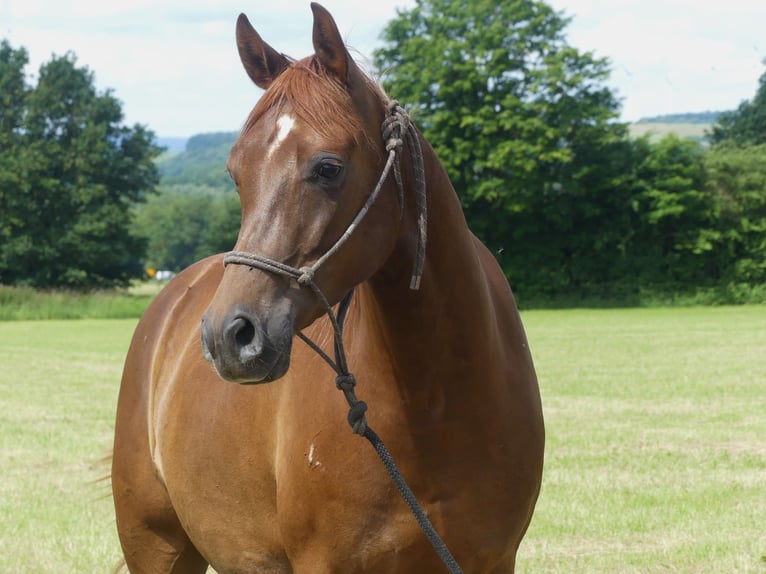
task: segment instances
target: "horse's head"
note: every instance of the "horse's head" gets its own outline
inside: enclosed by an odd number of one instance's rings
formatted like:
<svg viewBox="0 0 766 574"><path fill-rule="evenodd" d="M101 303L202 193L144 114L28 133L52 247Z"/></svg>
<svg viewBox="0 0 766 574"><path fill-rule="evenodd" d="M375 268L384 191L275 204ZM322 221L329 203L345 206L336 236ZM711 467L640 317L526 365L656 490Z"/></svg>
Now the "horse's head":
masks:
<svg viewBox="0 0 766 574"><path fill-rule="evenodd" d="M366 203L381 176L387 155L380 127L386 116L386 102L380 90L354 63L330 14L318 4L311 4L314 15L313 38L315 55L295 63L265 43L242 14L237 23L237 43L242 63L253 82L266 91L250 115L229 157L228 168L237 186L242 206L242 224L234 253L257 255L295 270L311 270L313 284L319 287L331 305L339 301L348 291L377 272L392 253L398 233L401 208L393 177L386 178L380 195L351 235L328 257L322 258L333 248ZM274 381L288 371L293 333L306 327L325 312L315 292L296 277L270 270L267 265L243 265L230 257L217 291L202 321L203 352L224 379L241 383Z"/></svg>

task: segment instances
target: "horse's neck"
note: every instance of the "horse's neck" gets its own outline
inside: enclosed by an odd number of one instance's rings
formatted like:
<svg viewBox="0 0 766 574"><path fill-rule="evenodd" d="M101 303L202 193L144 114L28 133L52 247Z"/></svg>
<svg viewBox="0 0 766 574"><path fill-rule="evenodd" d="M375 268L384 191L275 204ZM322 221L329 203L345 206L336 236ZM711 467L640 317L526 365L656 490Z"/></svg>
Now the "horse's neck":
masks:
<svg viewBox="0 0 766 574"><path fill-rule="evenodd" d="M465 377L477 367L474 359L487 353L495 332L488 280L475 241L466 224L459 201L444 169L429 145L424 145L428 203L428 237L423 278L419 290L410 290L410 278L417 240L415 207L409 202L402 231L398 245L388 263L381 271L359 290L360 309L371 335L379 339L377 347L384 349L397 377L411 381L431 381L440 380L440 384Z"/></svg>

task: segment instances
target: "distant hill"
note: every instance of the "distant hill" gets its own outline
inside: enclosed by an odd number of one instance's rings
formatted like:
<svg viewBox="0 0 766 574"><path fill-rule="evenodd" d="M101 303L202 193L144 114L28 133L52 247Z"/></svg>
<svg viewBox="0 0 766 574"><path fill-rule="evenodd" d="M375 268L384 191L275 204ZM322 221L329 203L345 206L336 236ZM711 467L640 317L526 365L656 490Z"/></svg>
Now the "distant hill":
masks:
<svg viewBox="0 0 766 574"><path fill-rule="evenodd" d="M707 145L709 142L707 134L725 111L706 111L700 112L661 115L647 118L642 118L638 121L629 125L630 134L634 137L640 137L648 134L651 139L659 139L671 133L679 137L690 138L697 140Z"/></svg>
<svg viewBox="0 0 766 574"><path fill-rule="evenodd" d="M710 125L716 123L718 119L726 111L705 111L698 112L660 115L646 118L642 118L634 123L639 124L649 123L660 124L701 124Z"/></svg>
<svg viewBox="0 0 766 574"><path fill-rule="evenodd" d="M681 138L689 138L697 140L704 144L708 144L708 139L707 132L711 130L712 124L694 123L680 123L638 122L628 125L630 135L635 138L648 135L652 141L658 140L669 134L673 134Z"/></svg>
<svg viewBox="0 0 766 574"><path fill-rule="evenodd" d="M228 190L232 188L232 183L226 171L226 164L230 151L238 136L238 132L215 132L195 135L189 138L157 138L157 143L167 148L166 152L156 161L161 175L161 183L166 186L192 186ZM688 137L707 143L706 134L724 111L705 111L692 113L670 114L644 118L629 125L631 135L636 138L648 133L652 139L659 139L668 134L673 133L680 137Z"/></svg>
<svg viewBox="0 0 766 574"><path fill-rule="evenodd" d="M223 189L231 189L232 183L229 176L226 172L226 164L230 151L238 136L238 132L219 132L213 133L198 134L186 140L184 149L175 153L166 153L157 160L157 164L163 185L179 185L204 186Z"/></svg>

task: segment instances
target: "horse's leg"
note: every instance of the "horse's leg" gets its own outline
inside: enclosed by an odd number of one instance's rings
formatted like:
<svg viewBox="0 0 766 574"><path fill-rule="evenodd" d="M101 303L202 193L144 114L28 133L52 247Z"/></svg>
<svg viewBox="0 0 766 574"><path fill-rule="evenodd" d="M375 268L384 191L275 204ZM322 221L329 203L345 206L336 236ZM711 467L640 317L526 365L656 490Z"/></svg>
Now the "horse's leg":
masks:
<svg viewBox="0 0 766 574"><path fill-rule="evenodd" d="M137 497L129 496L123 497L121 507L117 511L117 524L125 562L131 574L201 574L206 572L208 564L195 548L183 530L174 512L160 497L145 498L153 495L144 488L143 494L136 492Z"/></svg>
<svg viewBox="0 0 766 574"><path fill-rule="evenodd" d="M164 485L160 482L151 459L148 441L146 418L135 415L147 409L138 409L140 398L134 401L129 393L123 393L120 398L116 425L111 477L118 531L127 567L132 574L190 574L205 573L208 564L195 548L183 529L173 508Z"/></svg>

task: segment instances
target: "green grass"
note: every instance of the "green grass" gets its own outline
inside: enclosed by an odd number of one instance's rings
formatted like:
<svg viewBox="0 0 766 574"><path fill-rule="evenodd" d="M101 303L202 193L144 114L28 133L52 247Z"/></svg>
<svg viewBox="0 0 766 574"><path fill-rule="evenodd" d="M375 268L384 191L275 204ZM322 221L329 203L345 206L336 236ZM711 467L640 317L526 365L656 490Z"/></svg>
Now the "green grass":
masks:
<svg viewBox="0 0 766 574"><path fill-rule="evenodd" d="M766 306L708 308L546 312L529 312L524 316L537 365L545 409L548 438L544 482L535 517L520 552L519 573L682 572L686 573L765 572L766 538L766 405Z"/></svg>
<svg viewBox="0 0 766 574"><path fill-rule="evenodd" d="M85 293L62 291L40 291L29 288L4 286L0 284L0 321L19 320L102 318L139 318L163 284L155 282L138 283L128 290L100 291Z"/></svg>
<svg viewBox="0 0 766 574"><path fill-rule="evenodd" d="M19 573L106 573L116 564L119 554L108 482L97 480L108 473L109 465L104 460L111 447L117 393L121 367L136 320L82 320L78 321L32 321L0 322L0 529L0 572Z"/></svg>
<svg viewBox="0 0 766 574"><path fill-rule="evenodd" d="M766 306L673 309L530 311L523 314L540 379L547 426L546 465L541 497L530 529L520 549L517 573L766 573L766 402ZM60 574L109 571L120 556L107 482L96 482L108 469L100 460L110 449L120 369L136 320L0 321L0 572Z"/></svg>

